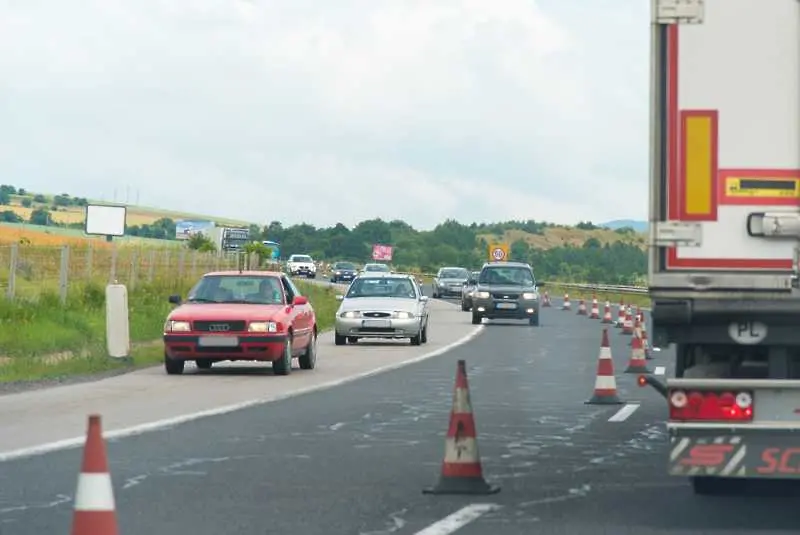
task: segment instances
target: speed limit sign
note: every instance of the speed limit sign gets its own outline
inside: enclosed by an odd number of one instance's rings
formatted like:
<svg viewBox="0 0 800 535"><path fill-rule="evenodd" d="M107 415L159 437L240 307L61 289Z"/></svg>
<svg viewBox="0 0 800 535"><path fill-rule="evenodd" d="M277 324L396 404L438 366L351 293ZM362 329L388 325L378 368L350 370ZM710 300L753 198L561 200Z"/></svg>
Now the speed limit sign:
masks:
<svg viewBox="0 0 800 535"><path fill-rule="evenodd" d="M499 262L506 261L509 255L509 248L508 244L504 243L494 243L489 245L488 249L488 253L489 261Z"/></svg>

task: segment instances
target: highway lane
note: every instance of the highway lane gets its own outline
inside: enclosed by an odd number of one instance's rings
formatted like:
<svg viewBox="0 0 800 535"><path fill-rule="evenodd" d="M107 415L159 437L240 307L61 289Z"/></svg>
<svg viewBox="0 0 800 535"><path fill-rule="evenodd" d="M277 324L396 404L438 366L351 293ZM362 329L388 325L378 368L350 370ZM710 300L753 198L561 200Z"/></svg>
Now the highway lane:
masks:
<svg viewBox="0 0 800 535"><path fill-rule="evenodd" d="M664 476L666 448L663 426L663 400L650 390L635 387L635 376L618 374L621 397L642 405L621 423L608 421L621 407L584 406L592 391L601 327L599 322L549 308L539 329L518 325L489 325L475 340L440 357L328 390L182 425L169 430L111 441L109 451L123 533L261 534L266 533L413 535L471 504L488 503L500 506L459 530L459 535L536 533L593 534L693 534L719 530L744 534L797 532L794 498L695 498L685 481ZM80 451L70 450L0 464L6 485L0 486L0 532L4 535L51 533L67 529ZM486 478L503 486L499 495L471 497L424 496L419 491L437 479L453 383L456 359L466 358ZM611 331L617 372L625 368L628 338ZM665 365L672 354L662 351L654 365ZM425 535L447 535L443 528Z"/></svg>
<svg viewBox="0 0 800 535"><path fill-rule="evenodd" d="M300 391L323 387L423 357L427 354L442 350L477 331L476 327L465 323L461 311L452 304L432 302L428 343L412 348L406 340L369 347L334 346L332 332L320 334L316 370L300 370L295 362L294 372L289 377L273 377L270 364L240 363L218 363L209 371L200 371L191 364L183 376L167 376L160 366L100 380L0 396L0 460L36 449L46 449L81 443L86 414L93 411L103 411L106 429L127 432L136 432L155 421L189 419L204 411L217 411L293 395Z"/></svg>

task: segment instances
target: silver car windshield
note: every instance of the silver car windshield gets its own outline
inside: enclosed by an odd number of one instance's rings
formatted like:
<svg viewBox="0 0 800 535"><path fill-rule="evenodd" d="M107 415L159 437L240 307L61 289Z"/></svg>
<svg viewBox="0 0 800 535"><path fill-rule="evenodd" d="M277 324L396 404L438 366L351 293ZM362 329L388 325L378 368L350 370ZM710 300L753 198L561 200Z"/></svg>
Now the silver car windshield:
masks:
<svg viewBox="0 0 800 535"><path fill-rule="evenodd" d="M399 298L412 299L417 297L415 288L410 280L402 278L358 278L351 284L345 298L379 297L384 298Z"/></svg>
<svg viewBox="0 0 800 535"><path fill-rule="evenodd" d="M468 271L466 269L456 268L447 268L439 270L438 278L443 279L467 279L469 275Z"/></svg>
<svg viewBox="0 0 800 535"><path fill-rule="evenodd" d="M383 264L367 264L364 269L365 272L388 272L389 270L388 266L387 266Z"/></svg>

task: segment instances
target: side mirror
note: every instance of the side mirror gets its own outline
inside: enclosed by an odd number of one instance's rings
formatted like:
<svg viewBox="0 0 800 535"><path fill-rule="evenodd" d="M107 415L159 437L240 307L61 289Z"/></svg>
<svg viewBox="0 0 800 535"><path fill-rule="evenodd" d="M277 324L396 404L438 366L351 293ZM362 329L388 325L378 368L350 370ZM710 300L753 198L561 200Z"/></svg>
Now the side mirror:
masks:
<svg viewBox="0 0 800 535"><path fill-rule="evenodd" d="M292 304L295 306L305 305L308 304L308 298L304 296L297 296L293 298Z"/></svg>
<svg viewBox="0 0 800 535"><path fill-rule="evenodd" d="M170 295L168 299L169 303L174 304L180 304L182 300L180 295Z"/></svg>
<svg viewBox="0 0 800 535"><path fill-rule="evenodd" d="M344 297L344 296L339 294L335 296L336 301L343 301Z"/></svg>
<svg viewBox="0 0 800 535"><path fill-rule="evenodd" d="M536 285L539 288L544 287L547 285L543 282L538 282L537 280Z"/></svg>
<svg viewBox="0 0 800 535"><path fill-rule="evenodd" d="M421 295L423 296L420 296L420 301L425 302L429 300L429 297L425 295Z"/></svg>

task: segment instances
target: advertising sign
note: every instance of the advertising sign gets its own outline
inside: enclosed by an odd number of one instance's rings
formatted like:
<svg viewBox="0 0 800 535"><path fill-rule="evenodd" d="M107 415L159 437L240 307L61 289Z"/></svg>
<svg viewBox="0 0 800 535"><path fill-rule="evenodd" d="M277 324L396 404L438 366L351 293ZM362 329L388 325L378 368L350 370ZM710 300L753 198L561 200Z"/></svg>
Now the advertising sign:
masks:
<svg viewBox="0 0 800 535"><path fill-rule="evenodd" d="M188 240L193 234L200 233L204 233L209 234L211 229L215 228L216 224L212 221L202 220L178 220L176 223L176 240Z"/></svg>
<svg viewBox="0 0 800 535"><path fill-rule="evenodd" d="M392 261L393 247L389 245L375 244L372 251L372 259L376 261Z"/></svg>

